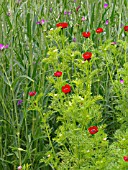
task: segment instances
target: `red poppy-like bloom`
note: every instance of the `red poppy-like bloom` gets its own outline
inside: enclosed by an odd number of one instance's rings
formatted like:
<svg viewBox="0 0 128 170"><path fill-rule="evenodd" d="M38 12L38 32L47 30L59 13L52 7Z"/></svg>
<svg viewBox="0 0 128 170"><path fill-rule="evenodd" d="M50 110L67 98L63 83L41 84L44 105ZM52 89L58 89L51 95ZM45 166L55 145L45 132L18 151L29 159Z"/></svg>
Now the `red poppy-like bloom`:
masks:
<svg viewBox="0 0 128 170"><path fill-rule="evenodd" d="M36 95L36 91L31 91L33 92L29 92L29 96L35 96Z"/></svg>
<svg viewBox="0 0 128 170"><path fill-rule="evenodd" d="M88 62L91 58L92 57L92 53L90 52L85 52L83 55L84 61L88 60Z"/></svg>
<svg viewBox="0 0 128 170"><path fill-rule="evenodd" d="M125 156L123 157L124 161L128 162L128 156Z"/></svg>
<svg viewBox="0 0 128 170"><path fill-rule="evenodd" d="M124 26L124 31L128 32L128 26Z"/></svg>
<svg viewBox="0 0 128 170"><path fill-rule="evenodd" d="M71 90L71 86L68 84L64 85L66 86L62 86L62 92L66 94L70 92Z"/></svg>
<svg viewBox="0 0 128 170"><path fill-rule="evenodd" d="M56 24L56 27L67 28L68 27L68 23L66 22L62 22L64 23L60 23Z"/></svg>
<svg viewBox="0 0 128 170"><path fill-rule="evenodd" d="M94 134L98 132L98 127L96 126L92 126L88 128L88 130L90 134Z"/></svg>
<svg viewBox="0 0 128 170"><path fill-rule="evenodd" d="M91 32L84 32L82 33L83 37L88 38L89 38L91 34L89 33Z"/></svg>
<svg viewBox="0 0 128 170"><path fill-rule="evenodd" d="M102 33L103 31L103 29L101 28L97 28L96 31L96 33Z"/></svg>
<svg viewBox="0 0 128 170"><path fill-rule="evenodd" d="M54 73L54 76L57 77L61 77L62 76L62 72L60 71L58 71Z"/></svg>

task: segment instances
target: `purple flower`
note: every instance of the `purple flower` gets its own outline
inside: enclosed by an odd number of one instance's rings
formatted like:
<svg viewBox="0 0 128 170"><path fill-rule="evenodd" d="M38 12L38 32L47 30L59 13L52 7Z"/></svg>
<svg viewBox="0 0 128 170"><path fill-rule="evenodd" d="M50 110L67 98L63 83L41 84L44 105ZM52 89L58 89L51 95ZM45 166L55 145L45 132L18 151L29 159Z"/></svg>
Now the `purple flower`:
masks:
<svg viewBox="0 0 128 170"><path fill-rule="evenodd" d="M7 14L7 16L11 16L11 12L9 11Z"/></svg>
<svg viewBox="0 0 128 170"><path fill-rule="evenodd" d="M17 2L18 4L21 3L22 0L18 0Z"/></svg>
<svg viewBox="0 0 128 170"><path fill-rule="evenodd" d="M36 24L38 25L42 25L46 22L48 22L46 20L42 19L41 21L37 21Z"/></svg>
<svg viewBox="0 0 128 170"><path fill-rule="evenodd" d="M2 44L0 44L0 50L3 50L4 49L4 45Z"/></svg>
<svg viewBox="0 0 128 170"><path fill-rule="evenodd" d="M64 11L64 15L67 15L67 11Z"/></svg>
<svg viewBox="0 0 128 170"><path fill-rule="evenodd" d="M50 12L52 12L52 8L50 8Z"/></svg>
<svg viewBox="0 0 128 170"><path fill-rule="evenodd" d="M22 104L23 100L19 100L17 104L19 106Z"/></svg>
<svg viewBox="0 0 128 170"><path fill-rule="evenodd" d="M121 84L124 84L124 80L122 78L120 81Z"/></svg>
<svg viewBox="0 0 128 170"><path fill-rule="evenodd" d="M42 25L46 22L43 18L41 21L40 21L41 26Z"/></svg>
<svg viewBox="0 0 128 170"><path fill-rule="evenodd" d="M81 20L84 21L87 19L83 16Z"/></svg>
<svg viewBox="0 0 128 170"><path fill-rule="evenodd" d="M71 41L76 42L76 38L75 37L71 39L73 40Z"/></svg>
<svg viewBox="0 0 128 170"><path fill-rule="evenodd" d="M68 11L64 11L64 15L68 15L66 14L70 15L71 14L70 10L68 13Z"/></svg>
<svg viewBox="0 0 128 170"><path fill-rule="evenodd" d="M124 24L121 23L120 27L124 27Z"/></svg>
<svg viewBox="0 0 128 170"><path fill-rule="evenodd" d="M106 20L105 24L108 25L109 24L109 20Z"/></svg>
<svg viewBox="0 0 128 170"><path fill-rule="evenodd" d="M39 21L35 23L38 25L40 25L40 21Z"/></svg>
<svg viewBox="0 0 128 170"><path fill-rule="evenodd" d="M18 170L22 170L22 166L20 166L19 165Z"/></svg>
<svg viewBox="0 0 128 170"><path fill-rule="evenodd" d="M107 8L108 6L108 4L104 4L104 8Z"/></svg>
<svg viewBox="0 0 128 170"><path fill-rule="evenodd" d="M68 15L72 14L70 13L72 12L67 12Z"/></svg>
<svg viewBox="0 0 128 170"><path fill-rule="evenodd" d="M8 44L4 46L4 49L6 49L10 46Z"/></svg>
<svg viewBox="0 0 128 170"><path fill-rule="evenodd" d="M10 46L8 44L6 45L0 44L0 50L6 49Z"/></svg>
<svg viewBox="0 0 128 170"><path fill-rule="evenodd" d="M116 43L117 42L112 42L111 45L115 45Z"/></svg>

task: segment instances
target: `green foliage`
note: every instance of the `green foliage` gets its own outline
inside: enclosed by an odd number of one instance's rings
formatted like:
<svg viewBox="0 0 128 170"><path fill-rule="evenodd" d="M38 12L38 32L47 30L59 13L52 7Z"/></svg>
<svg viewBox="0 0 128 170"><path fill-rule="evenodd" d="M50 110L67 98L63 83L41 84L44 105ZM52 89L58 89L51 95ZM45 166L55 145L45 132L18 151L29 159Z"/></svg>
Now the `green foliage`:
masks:
<svg viewBox="0 0 128 170"><path fill-rule="evenodd" d="M123 159L123 157L127 155L128 151L127 147L128 143L127 139L128 135L128 131L126 127L124 128L119 129L121 130L116 131L114 138L115 136L115 143L114 141L112 145L110 145L108 154L107 165L108 165L106 169L107 170L116 169L114 170L119 169L123 169L127 170L128 168L128 166L127 161L126 163Z"/></svg>

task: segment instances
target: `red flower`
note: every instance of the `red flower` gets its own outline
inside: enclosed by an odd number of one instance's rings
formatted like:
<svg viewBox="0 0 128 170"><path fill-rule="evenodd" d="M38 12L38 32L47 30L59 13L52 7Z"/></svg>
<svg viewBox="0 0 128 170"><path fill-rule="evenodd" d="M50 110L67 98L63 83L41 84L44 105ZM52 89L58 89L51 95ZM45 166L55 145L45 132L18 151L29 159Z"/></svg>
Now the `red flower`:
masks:
<svg viewBox="0 0 128 170"><path fill-rule="evenodd" d="M68 27L68 23L66 22L62 22L64 23L60 23L56 24L57 27L66 28Z"/></svg>
<svg viewBox="0 0 128 170"><path fill-rule="evenodd" d="M36 91L31 91L33 92L29 92L29 96L32 96L36 95Z"/></svg>
<svg viewBox="0 0 128 170"><path fill-rule="evenodd" d="M96 126L92 126L88 128L88 130L90 134L94 134L98 132L98 127Z"/></svg>
<svg viewBox="0 0 128 170"><path fill-rule="evenodd" d="M88 60L88 62L91 58L92 54L91 52L85 52L83 55L84 61Z"/></svg>
<svg viewBox="0 0 128 170"><path fill-rule="evenodd" d="M83 37L88 38L90 37L90 32L84 32L82 33Z"/></svg>
<svg viewBox="0 0 128 170"><path fill-rule="evenodd" d="M124 161L128 162L128 156L125 156L123 157Z"/></svg>
<svg viewBox="0 0 128 170"><path fill-rule="evenodd" d="M96 33L102 33L103 31L103 29L101 28L97 28L96 31Z"/></svg>
<svg viewBox="0 0 128 170"><path fill-rule="evenodd" d="M66 86L62 86L62 92L66 94L70 92L71 90L71 86L68 84L64 85Z"/></svg>
<svg viewBox="0 0 128 170"><path fill-rule="evenodd" d="M128 26L124 26L124 31L128 32Z"/></svg>
<svg viewBox="0 0 128 170"><path fill-rule="evenodd" d="M54 73L54 76L57 77L61 77L62 76L62 72L60 71L58 71Z"/></svg>

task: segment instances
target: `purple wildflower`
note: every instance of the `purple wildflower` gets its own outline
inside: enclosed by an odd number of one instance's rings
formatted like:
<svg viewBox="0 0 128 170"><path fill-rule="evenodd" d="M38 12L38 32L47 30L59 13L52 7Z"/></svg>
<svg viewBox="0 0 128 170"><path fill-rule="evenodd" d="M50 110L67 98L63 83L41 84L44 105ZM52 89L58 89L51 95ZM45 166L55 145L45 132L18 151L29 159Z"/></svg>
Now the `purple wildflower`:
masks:
<svg viewBox="0 0 128 170"><path fill-rule="evenodd" d="M124 27L124 24L121 23L120 27Z"/></svg>
<svg viewBox="0 0 128 170"><path fill-rule="evenodd" d="M40 21L41 26L42 25L46 22L43 18L41 21Z"/></svg>
<svg viewBox="0 0 128 170"><path fill-rule="evenodd" d="M19 106L22 104L23 100L19 100L17 104Z"/></svg>
<svg viewBox="0 0 128 170"><path fill-rule="evenodd" d="M18 170L22 170L22 166L20 166L19 165Z"/></svg>
<svg viewBox="0 0 128 170"><path fill-rule="evenodd" d="M108 4L104 4L104 8L107 8L108 6Z"/></svg>
<svg viewBox="0 0 128 170"><path fill-rule="evenodd" d="M70 13L72 12L67 12L68 15L72 14Z"/></svg>
<svg viewBox="0 0 128 170"><path fill-rule="evenodd" d="M76 38L75 37L71 40L74 42L76 42Z"/></svg>
<svg viewBox="0 0 128 170"><path fill-rule="evenodd" d="M84 21L87 19L83 16L81 20Z"/></svg>
<svg viewBox="0 0 128 170"><path fill-rule="evenodd" d="M6 45L0 44L0 50L6 49L10 46L8 44Z"/></svg>
<svg viewBox="0 0 128 170"><path fill-rule="evenodd" d="M18 0L17 3L20 4L22 0Z"/></svg>
<svg viewBox="0 0 128 170"><path fill-rule="evenodd" d="M0 50L3 50L4 49L4 45L2 44L0 44Z"/></svg>
<svg viewBox="0 0 128 170"><path fill-rule="evenodd" d="M121 84L124 84L124 80L122 78L120 81Z"/></svg>
<svg viewBox="0 0 128 170"><path fill-rule="evenodd" d="M11 12L9 11L7 14L7 16L11 17L9 16L11 16Z"/></svg>
<svg viewBox="0 0 128 170"><path fill-rule="evenodd" d="M64 11L64 15L67 15L67 11Z"/></svg>
<svg viewBox="0 0 128 170"><path fill-rule="evenodd" d="M105 24L108 25L109 24L109 20L106 20Z"/></svg>
<svg viewBox="0 0 128 170"><path fill-rule="evenodd" d="M40 21L39 21L35 23L38 25L40 25Z"/></svg>
<svg viewBox="0 0 128 170"><path fill-rule="evenodd" d="M115 45L116 43L117 42L112 42L111 45Z"/></svg>
<svg viewBox="0 0 128 170"><path fill-rule="evenodd" d="M8 44L4 46L4 49L6 49L10 46Z"/></svg>
<svg viewBox="0 0 128 170"><path fill-rule="evenodd" d="M46 22L48 21L43 19L41 21L37 21L36 24L38 25L42 25Z"/></svg>
<svg viewBox="0 0 128 170"><path fill-rule="evenodd" d="M50 12L52 12L52 8L50 8Z"/></svg>

